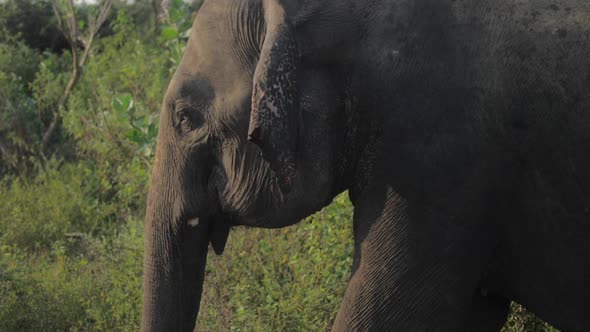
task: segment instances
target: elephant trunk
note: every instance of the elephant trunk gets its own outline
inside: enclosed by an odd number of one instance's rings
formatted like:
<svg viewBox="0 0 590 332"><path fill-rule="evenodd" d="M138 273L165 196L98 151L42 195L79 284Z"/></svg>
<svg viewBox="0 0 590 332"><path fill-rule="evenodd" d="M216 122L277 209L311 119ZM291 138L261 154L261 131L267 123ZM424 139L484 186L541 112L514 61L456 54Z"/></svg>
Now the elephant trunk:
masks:
<svg viewBox="0 0 590 332"><path fill-rule="evenodd" d="M171 172L159 172L170 168L159 163L166 163L166 158L161 159L157 157L148 199L144 239L143 296L141 331L192 331L195 325L201 299L210 233L208 223L189 222L182 211L187 209L180 202L185 201L179 191L178 181L173 181L160 175Z"/></svg>
<svg viewBox="0 0 590 332"><path fill-rule="evenodd" d="M195 228L184 227L180 230L173 230L158 226L159 222L151 220L146 225L145 249L144 250L143 301L141 331L193 331L198 313L203 286L208 246L208 240L207 231Z"/></svg>

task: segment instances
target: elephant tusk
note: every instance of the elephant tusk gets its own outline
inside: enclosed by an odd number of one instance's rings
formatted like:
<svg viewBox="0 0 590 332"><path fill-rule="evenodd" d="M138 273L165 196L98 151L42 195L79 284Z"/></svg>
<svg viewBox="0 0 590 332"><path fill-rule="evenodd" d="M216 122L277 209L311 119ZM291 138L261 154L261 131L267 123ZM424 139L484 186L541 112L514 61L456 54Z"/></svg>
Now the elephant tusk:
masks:
<svg viewBox="0 0 590 332"><path fill-rule="evenodd" d="M196 227L199 226L200 222L199 218L192 218L194 219L190 219L187 223L188 225L192 227Z"/></svg>

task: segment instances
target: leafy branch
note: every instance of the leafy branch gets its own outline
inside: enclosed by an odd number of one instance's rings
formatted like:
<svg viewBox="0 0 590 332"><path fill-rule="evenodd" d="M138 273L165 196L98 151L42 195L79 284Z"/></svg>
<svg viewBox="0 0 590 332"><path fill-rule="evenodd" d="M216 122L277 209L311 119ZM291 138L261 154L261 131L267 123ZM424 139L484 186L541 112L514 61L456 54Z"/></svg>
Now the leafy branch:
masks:
<svg viewBox="0 0 590 332"><path fill-rule="evenodd" d="M98 11L95 16L90 16L88 20L88 26L85 36L80 30L73 0L51 0L52 9L57 21L58 27L70 45L70 50L72 57L72 65L69 79L53 111L53 116L51 121L42 138L41 147L42 152L46 150L48 145L52 138L61 119L60 111L66 104L81 75L82 70L85 65L93 45L93 41L100 30L103 26L111 11L114 0L103 0L98 3Z"/></svg>

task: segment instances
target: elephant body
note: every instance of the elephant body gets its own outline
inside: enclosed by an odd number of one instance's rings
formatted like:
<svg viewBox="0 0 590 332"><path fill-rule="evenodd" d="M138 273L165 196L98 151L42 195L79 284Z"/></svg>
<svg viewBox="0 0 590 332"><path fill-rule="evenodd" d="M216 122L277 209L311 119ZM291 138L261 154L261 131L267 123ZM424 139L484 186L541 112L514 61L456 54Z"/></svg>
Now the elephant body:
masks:
<svg viewBox="0 0 590 332"><path fill-rule="evenodd" d="M207 0L198 14L185 55L169 87L162 112L157 154L148 203L144 268L144 301L142 330L191 330L198 312L208 243L220 254L231 226L281 227L293 224L328 204L337 193L348 190L354 207L355 250L350 283L332 330L339 331L499 331L506 318L510 301L514 299L563 331L583 331L590 328L590 285L590 115L590 3L585 0L497 0L321 0Z"/></svg>

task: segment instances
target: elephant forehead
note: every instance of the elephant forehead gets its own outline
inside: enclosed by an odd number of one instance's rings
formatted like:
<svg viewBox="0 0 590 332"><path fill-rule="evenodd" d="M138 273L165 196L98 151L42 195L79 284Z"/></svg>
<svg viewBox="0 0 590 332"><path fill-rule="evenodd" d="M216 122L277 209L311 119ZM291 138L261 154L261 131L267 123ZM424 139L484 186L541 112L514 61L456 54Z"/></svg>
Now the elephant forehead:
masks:
<svg viewBox="0 0 590 332"><path fill-rule="evenodd" d="M181 81L178 93L181 98L190 100L199 101L209 101L215 98L215 93L208 80L198 75L188 75L181 77Z"/></svg>

